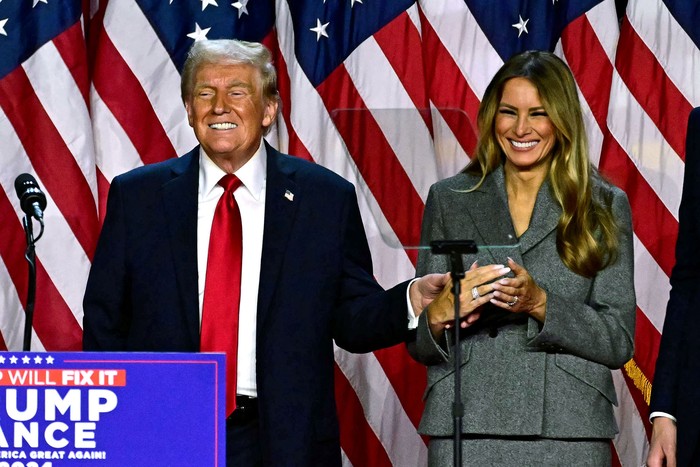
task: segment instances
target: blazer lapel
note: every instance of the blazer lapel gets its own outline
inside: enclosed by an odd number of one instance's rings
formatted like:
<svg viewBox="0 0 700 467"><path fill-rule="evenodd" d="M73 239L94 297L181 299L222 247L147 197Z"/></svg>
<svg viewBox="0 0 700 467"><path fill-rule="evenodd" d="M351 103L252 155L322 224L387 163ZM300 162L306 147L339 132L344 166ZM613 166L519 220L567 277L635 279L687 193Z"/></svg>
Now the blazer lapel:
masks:
<svg viewBox="0 0 700 467"><path fill-rule="evenodd" d="M505 264L508 256L512 257L517 260L517 253L511 248L498 248L507 245L516 245L516 238L508 208L503 171L500 167L487 176L482 185L473 194L465 207L470 217L471 222L478 232L479 237L474 239L479 247L480 253L489 256L494 263Z"/></svg>
<svg viewBox="0 0 700 467"><path fill-rule="evenodd" d="M284 164L284 160L282 155L265 142L267 153L267 173L265 213L258 306L258 329L262 329L269 310L270 304L281 274L282 264L287 248L290 233L293 226L298 205L303 201L303 193L292 177L294 170Z"/></svg>
<svg viewBox="0 0 700 467"><path fill-rule="evenodd" d="M162 185L162 199L168 234L178 286L178 290L173 292L179 294L183 307L191 338L195 347L199 348L199 314L198 291L197 242L197 221L199 169L199 146L176 161L172 169L172 179Z"/></svg>
<svg viewBox="0 0 700 467"><path fill-rule="evenodd" d="M561 213L561 208L551 194L549 181L545 180L540 189L535 204L528 229L520 236L521 253L524 254L538 244L549 234L556 229Z"/></svg>

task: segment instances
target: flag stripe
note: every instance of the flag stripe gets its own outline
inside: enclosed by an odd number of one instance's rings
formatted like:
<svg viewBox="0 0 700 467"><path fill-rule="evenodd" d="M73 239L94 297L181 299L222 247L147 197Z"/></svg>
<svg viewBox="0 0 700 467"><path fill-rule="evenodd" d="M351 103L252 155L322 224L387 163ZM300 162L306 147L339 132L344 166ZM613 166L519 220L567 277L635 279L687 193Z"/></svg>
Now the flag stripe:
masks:
<svg viewBox="0 0 700 467"><path fill-rule="evenodd" d="M423 50L430 51L429 56L426 51L426 80L429 87L430 100L440 113L466 153L471 155L476 147L477 131L477 119L479 100L468 84L459 68L450 54L445 48L427 19L422 14Z"/></svg>
<svg viewBox="0 0 700 467"><path fill-rule="evenodd" d="M62 34L53 39L54 44L70 72L84 100L86 108L89 106L89 74L85 58L86 50L86 45L83 39L82 23L78 22L68 29Z"/></svg>
<svg viewBox="0 0 700 467"><path fill-rule="evenodd" d="M692 107L672 82L659 63L628 22L626 20L622 25L619 46L623 48L629 56L618 57L616 68L629 91L640 104L649 117L660 130L664 139L678 156L684 160L685 144L685 132L678 131L678 121L687 121Z"/></svg>
<svg viewBox="0 0 700 467"><path fill-rule="evenodd" d="M366 184L372 192L402 245L418 245L420 241L420 227L410 222L414 212L422 212L423 203L402 167L398 162L375 120L364 111L351 115L346 112L338 114L335 122L352 157ZM330 113L337 109L368 109L354 87L343 64L339 65L317 89ZM407 252L415 263L416 255L413 249ZM363 134L363 140L356 138L354 134ZM395 204L394 200L402 200Z"/></svg>
<svg viewBox="0 0 700 467"><path fill-rule="evenodd" d="M600 164L601 171L607 175L614 183L626 192L629 198L633 213L633 226L636 234L665 273L669 276L675 260L674 255L677 232L677 222L673 216L658 198L648 184L640 175L635 165L610 134L605 136L604 151Z"/></svg>
<svg viewBox="0 0 700 467"><path fill-rule="evenodd" d="M100 40L101 44L100 52L96 60L93 81L93 85L106 106L122 128L138 152L144 164L158 162L177 155L161 124L148 100L147 96L134 74L133 70L129 68L112 42L109 36L103 34ZM113 86L114 81L119 82L121 86Z"/></svg>
<svg viewBox="0 0 700 467"><path fill-rule="evenodd" d="M84 209L85 200L92 200L92 192L79 167L37 97L23 67L18 67L0 81L0 105L15 131L44 187L53 194L56 204L70 225L71 229L87 255L91 257L95 244L95 233L97 229L97 216L94 208ZM46 153L46 147L51 148L51 154ZM35 135L42 135L37 139ZM60 173L60 177L53 174Z"/></svg>
<svg viewBox="0 0 700 467"><path fill-rule="evenodd" d="M391 463L385 450L372 431L368 424L356 393L337 364L335 370L335 389L336 401L342 401L338 406L339 417L343 424L340 430L340 440L344 453L353 465L363 465L363 459L372 459L373 467L391 467Z"/></svg>
<svg viewBox="0 0 700 467"><path fill-rule="evenodd" d="M570 23L563 32L561 40L563 52L575 78L578 86L600 129L605 131L609 102L609 93L600 93L600 89L610 89L611 85L613 67L599 39L591 25L586 15L582 16ZM580 53L582 44L586 53Z"/></svg>

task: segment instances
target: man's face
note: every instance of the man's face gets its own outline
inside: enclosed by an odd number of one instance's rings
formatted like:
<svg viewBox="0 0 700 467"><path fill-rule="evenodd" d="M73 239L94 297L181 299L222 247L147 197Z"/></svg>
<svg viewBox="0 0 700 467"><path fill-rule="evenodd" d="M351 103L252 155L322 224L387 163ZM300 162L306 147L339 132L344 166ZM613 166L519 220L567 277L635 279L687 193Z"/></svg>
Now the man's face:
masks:
<svg viewBox="0 0 700 467"><path fill-rule="evenodd" d="M193 93L186 104L189 124L193 127L196 136L205 151L215 162L228 161L238 168L250 159L259 145L264 129L273 123L277 109L277 102L268 101L263 97L260 73L254 66L245 64L203 64L198 69L194 77Z"/></svg>

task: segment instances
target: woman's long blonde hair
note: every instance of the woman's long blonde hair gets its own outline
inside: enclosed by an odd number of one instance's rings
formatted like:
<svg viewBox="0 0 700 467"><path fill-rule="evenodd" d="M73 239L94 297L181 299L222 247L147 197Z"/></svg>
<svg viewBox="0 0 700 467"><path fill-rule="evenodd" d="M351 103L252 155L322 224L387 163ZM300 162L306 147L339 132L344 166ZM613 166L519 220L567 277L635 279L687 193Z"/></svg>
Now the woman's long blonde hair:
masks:
<svg viewBox="0 0 700 467"><path fill-rule="evenodd" d="M486 176L503 164L505 156L496 139L495 120L506 81L516 77L527 78L537 89L543 106L556 130L548 176L553 196L561 207L562 211L557 228L557 251L565 265L574 272L586 277L591 277L617 259L618 247L618 227L609 206L603 206L592 195L592 179L601 177L590 162L583 118L574 79L567 65L552 53L541 51L528 51L512 57L498 71L487 88L478 112L479 139L474 160L466 167L465 172L480 175L481 179L473 189L481 185Z"/></svg>

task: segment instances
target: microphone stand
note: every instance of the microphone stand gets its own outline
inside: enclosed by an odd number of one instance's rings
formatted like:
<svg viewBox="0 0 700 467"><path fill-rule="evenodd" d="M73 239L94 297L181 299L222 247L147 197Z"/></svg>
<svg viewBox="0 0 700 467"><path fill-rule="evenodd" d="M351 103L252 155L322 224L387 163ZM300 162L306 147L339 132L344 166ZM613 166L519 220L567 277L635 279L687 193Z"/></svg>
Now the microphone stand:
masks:
<svg viewBox="0 0 700 467"><path fill-rule="evenodd" d="M462 449L461 442L462 420L464 413L464 408L461 398L461 354L460 331L460 280L466 276L462 260L462 254L473 254L477 252L476 243L472 240L437 240L430 243L432 254L450 254L450 272L453 284L452 291L454 298L455 323L453 328L455 337L454 356L454 400L452 406L454 432L453 443L454 467L462 467Z"/></svg>
<svg viewBox="0 0 700 467"><path fill-rule="evenodd" d="M24 332L23 351L30 351L36 290L36 265L35 244L43 234L44 228L44 224L43 219L39 219L41 225L41 229L38 237L34 238L33 233L33 225L31 216L27 214L23 219L23 224L27 245L25 252L25 258L29 264L28 275L28 282L27 299L25 311L25 325Z"/></svg>

